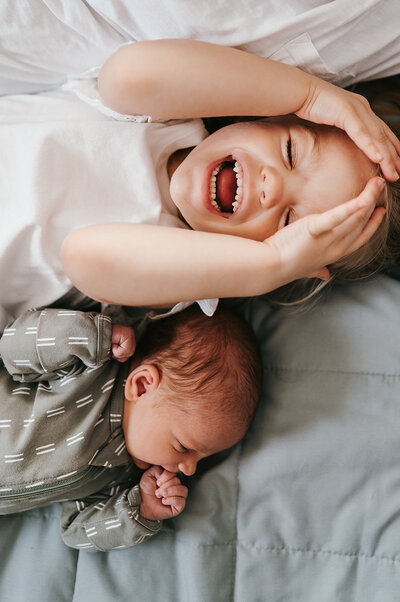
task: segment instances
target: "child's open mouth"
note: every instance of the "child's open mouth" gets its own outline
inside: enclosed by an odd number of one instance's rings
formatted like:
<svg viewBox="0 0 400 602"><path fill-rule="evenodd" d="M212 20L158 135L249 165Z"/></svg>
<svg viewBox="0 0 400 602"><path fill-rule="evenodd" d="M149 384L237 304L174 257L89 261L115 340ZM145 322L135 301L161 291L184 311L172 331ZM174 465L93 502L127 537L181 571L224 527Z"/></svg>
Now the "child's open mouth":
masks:
<svg viewBox="0 0 400 602"><path fill-rule="evenodd" d="M209 191L211 205L218 211L224 213L235 213L242 202L243 196L243 172L239 162L233 160L225 160L215 167L211 174Z"/></svg>

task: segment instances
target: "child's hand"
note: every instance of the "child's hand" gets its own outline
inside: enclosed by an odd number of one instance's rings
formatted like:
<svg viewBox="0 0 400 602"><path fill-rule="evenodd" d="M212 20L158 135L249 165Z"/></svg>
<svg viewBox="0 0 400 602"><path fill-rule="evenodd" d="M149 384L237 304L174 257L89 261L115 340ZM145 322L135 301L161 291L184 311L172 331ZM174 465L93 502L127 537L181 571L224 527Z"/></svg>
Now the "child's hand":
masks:
<svg viewBox="0 0 400 602"><path fill-rule="evenodd" d="M374 208L384 181L380 178L376 177L371 179L358 197L342 204L324 213L308 215L279 230L276 234L264 241L278 256L282 274L288 282L305 277L316 277L325 280L329 279L329 272L326 266L355 251L369 240L377 229L386 211L383 207Z"/></svg>
<svg viewBox="0 0 400 602"><path fill-rule="evenodd" d="M140 480L139 487L141 497L140 514L144 518L152 520L161 520L174 517L181 513L185 506L188 493L187 487L181 484L179 477L174 473L165 470L159 466L153 466L144 472Z"/></svg>
<svg viewBox="0 0 400 602"><path fill-rule="evenodd" d="M112 344L111 349L113 358L120 362L125 362L134 354L136 346L134 331L132 327L118 324L114 324L112 328Z"/></svg>
<svg viewBox="0 0 400 602"><path fill-rule="evenodd" d="M372 110L367 100L362 96L345 90L317 78L311 78L308 97L302 107L296 113L299 117L316 123L336 126L344 130L353 141L367 156L372 162L380 164L382 172L386 179L393 181L398 179L400 172L400 141L390 129Z"/></svg>

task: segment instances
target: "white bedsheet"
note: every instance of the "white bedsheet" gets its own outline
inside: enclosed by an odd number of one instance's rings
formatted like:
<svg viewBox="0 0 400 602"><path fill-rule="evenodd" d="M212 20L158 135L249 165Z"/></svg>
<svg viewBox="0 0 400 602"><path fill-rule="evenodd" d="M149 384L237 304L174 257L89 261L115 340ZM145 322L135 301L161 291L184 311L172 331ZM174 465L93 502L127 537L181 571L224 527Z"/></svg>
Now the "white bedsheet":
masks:
<svg viewBox="0 0 400 602"><path fill-rule="evenodd" d="M347 85L356 81L393 75L400 72L400 0L337 0L330 2L323 0L208 0L169 0L165 2L152 0L0 0L0 94L31 92L53 88L65 81L67 73L77 73L100 64L124 42L169 37L185 37L235 46L298 66L341 85Z"/></svg>

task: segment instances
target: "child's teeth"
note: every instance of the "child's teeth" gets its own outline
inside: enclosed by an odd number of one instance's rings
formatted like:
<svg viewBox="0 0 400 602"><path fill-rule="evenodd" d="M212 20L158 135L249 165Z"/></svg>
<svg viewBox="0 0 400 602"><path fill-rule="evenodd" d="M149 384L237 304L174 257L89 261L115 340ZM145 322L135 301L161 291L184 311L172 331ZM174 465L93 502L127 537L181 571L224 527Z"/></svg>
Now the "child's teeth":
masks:
<svg viewBox="0 0 400 602"><path fill-rule="evenodd" d="M243 173L240 165L236 160L233 169L236 174L237 187L234 204L232 204L233 208L233 212L235 212L238 208L242 200L243 190Z"/></svg>
<svg viewBox="0 0 400 602"><path fill-rule="evenodd" d="M216 201L216 177L221 168L221 165L218 165L212 172L210 179L209 191L210 199L212 206L219 211L220 211L220 207L218 205Z"/></svg>
<svg viewBox="0 0 400 602"><path fill-rule="evenodd" d="M236 212L240 205L242 201L243 191L243 174L242 169L239 163L236 160L234 164L233 171L235 172L236 178L237 190L236 188L235 200L232 204L233 212ZM222 169L223 163L220 163L212 172L210 179L209 192L210 196L210 200L213 207L219 211L221 211L221 209L216 201L216 187L217 189L216 181L218 173Z"/></svg>

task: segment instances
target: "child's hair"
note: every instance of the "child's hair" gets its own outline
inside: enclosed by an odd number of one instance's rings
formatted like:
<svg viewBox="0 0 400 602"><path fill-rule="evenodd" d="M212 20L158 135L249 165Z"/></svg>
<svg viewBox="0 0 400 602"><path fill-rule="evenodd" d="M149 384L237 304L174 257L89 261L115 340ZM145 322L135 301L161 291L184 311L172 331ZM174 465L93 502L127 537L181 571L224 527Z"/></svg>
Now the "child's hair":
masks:
<svg viewBox="0 0 400 602"><path fill-rule="evenodd" d="M234 311L218 308L213 317L207 317L196 305L191 307L170 317L155 321L150 325L140 340L134 358L134 366L145 363L150 363L156 366L160 373L167 401L187 413L205 413L212 420L228 417L235 427L246 431L254 415L261 394L262 380L262 362L259 347L254 333L246 321Z"/></svg>
<svg viewBox="0 0 400 602"><path fill-rule="evenodd" d="M385 215L379 227L369 241L358 250L336 262L331 267L332 275L335 282L343 283L350 280L361 279L372 275L386 268L392 263L396 262L399 258L400 254L400 184L398 180L397 182L386 182L386 186L381 199L376 206L384 206L386 210Z"/></svg>

